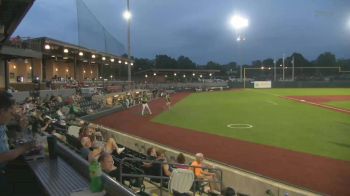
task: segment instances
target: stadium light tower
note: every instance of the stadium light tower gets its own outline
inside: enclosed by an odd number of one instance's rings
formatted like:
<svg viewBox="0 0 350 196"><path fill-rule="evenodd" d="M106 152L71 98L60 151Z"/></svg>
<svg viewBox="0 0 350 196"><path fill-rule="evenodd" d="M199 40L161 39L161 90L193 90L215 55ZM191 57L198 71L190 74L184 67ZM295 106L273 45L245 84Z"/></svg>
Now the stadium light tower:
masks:
<svg viewBox="0 0 350 196"><path fill-rule="evenodd" d="M127 35L128 49L128 58L130 62L131 59L131 50L130 35L130 31L131 21L132 15L130 11L129 0L127 0L127 9L123 14L124 19L127 21L128 25ZM128 63L128 81L130 84L131 80L131 63Z"/></svg>
<svg viewBox="0 0 350 196"><path fill-rule="evenodd" d="M231 17L230 21L230 25L233 27L236 32L236 40L238 43L238 47L240 46L240 42L245 41L246 39L242 32L243 30L249 26L249 20L247 18L237 15L235 15ZM240 80L242 80L242 64L240 67Z"/></svg>

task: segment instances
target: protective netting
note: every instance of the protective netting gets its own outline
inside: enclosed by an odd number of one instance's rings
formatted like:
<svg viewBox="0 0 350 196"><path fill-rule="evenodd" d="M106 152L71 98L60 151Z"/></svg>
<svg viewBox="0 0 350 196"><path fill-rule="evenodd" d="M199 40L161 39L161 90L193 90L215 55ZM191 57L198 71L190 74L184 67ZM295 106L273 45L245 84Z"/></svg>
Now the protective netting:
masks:
<svg viewBox="0 0 350 196"><path fill-rule="evenodd" d="M126 53L124 45L120 42L107 31L104 26L100 23L96 17L90 10L82 0L76 0L77 9L78 31L78 43L79 45L87 48L94 49L108 53L120 56Z"/></svg>

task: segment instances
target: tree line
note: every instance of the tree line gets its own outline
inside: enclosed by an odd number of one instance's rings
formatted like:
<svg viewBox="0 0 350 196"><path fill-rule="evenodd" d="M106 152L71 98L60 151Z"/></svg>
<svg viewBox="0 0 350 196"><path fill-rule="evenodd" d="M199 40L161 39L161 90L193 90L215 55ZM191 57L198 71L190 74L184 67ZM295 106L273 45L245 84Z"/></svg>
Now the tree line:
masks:
<svg viewBox="0 0 350 196"><path fill-rule="evenodd" d="M242 67L235 62L231 62L224 64L212 61L207 62L205 65L198 65L188 57L184 56L180 56L176 59L164 54L158 54L154 59L142 58L137 58L133 57L134 63L132 70L133 75L137 75L139 73L143 73L143 71L151 69L213 69L220 70L219 76L240 77ZM338 66L343 70L350 71L350 59L337 59L333 53L329 52L325 52L321 54L314 60L310 61L301 54L296 52L291 55L284 58L284 62L285 68L290 72L294 58L295 75L301 77L306 77L312 75L321 77L339 73ZM264 67L267 70L272 70L276 64L279 74L281 71L281 66L283 63L283 58L275 59L271 58L267 58L262 60L255 60L250 63L252 64L245 64L241 66L244 68L257 68L257 71L252 71L252 73L256 73L256 75L264 76L271 75L272 72L259 72L258 68ZM122 78L127 77L127 67L123 66L115 69L111 68L107 73L115 72L116 76ZM314 69L301 68L303 67L313 67ZM328 67L326 70L319 67ZM127 57L127 54L122 56Z"/></svg>

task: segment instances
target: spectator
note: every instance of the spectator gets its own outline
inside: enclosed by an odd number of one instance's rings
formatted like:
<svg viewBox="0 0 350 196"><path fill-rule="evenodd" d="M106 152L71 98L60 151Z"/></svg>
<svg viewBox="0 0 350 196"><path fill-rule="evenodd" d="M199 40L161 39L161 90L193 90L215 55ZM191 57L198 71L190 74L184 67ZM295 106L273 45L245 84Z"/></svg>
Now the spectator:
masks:
<svg viewBox="0 0 350 196"><path fill-rule="evenodd" d="M158 150L157 153L157 157L155 161L157 161L158 162L153 162L150 168L150 175L158 176L163 177L170 177L172 172L171 173L171 169L167 161L164 150ZM168 181L167 179L163 179L162 182L163 182L162 186L167 186ZM161 181L161 179L157 178L153 178L152 181L160 183Z"/></svg>
<svg viewBox="0 0 350 196"><path fill-rule="evenodd" d="M207 181L209 182L210 189L209 192L216 194L220 194L220 192L216 190L216 183L212 182L215 181L217 181L216 174L214 173L203 170L204 167L208 167L208 166L204 164L204 155L201 153L197 153L195 156L195 161L193 161L191 165L193 168L195 176L197 179Z"/></svg>
<svg viewBox="0 0 350 196"><path fill-rule="evenodd" d="M156 147L151 147L147 149L147 158L145 159L153 161L154 160L157 158L157 152L155 148ZM143 166L146 174L151 174L150 167L151 169L152 164L151 162L147 162L147 161L143 163Z"/></svg>
<svg viewBox="0 0 350 196"><path fill-rule="evenodd" d="M80 153L82 157L86 160L88 160L89 154L91 153L91 149L90 149L92 146L91 141L89 137L83 137L81 140L82 149L81 147L80 152Z"/></svg>
<svg viewBox="0 0 350 196"><path fill-rule="evenodd" d="M125 149L124 147L120 148L118 146L116 142L113 138L109 138L106 143L104 147L104 151L111 154L115 151L116 152L118 153L116 154L121 154Z"/></svg>
<svg viewBox="0 0 350 196"><path fill-rule="evenodd" d="M6 171L6 162L16 159L19 156L34 147L33 145L28 143L20 146L12 150L10 150L8 142L7 132L7 128L6 125L14 118L15 114L14 101L9 93L2 91L0 91L0 188L1 192L6 192L7 188Z"/></svg>
<svg viewBox="0 0 350 196"><path fill-rule="evenodd" d="M183 169L187 169L190 167L187 165L185 165L186 159L184 155L182 154L184 153L179 153L176 159L176 163L178 164L173 167Z"/></svg>
<svg viewBox="0 0 350 196"><path fill-rule="evenodd" d="M102 170L114 179L114 180L119 181L120 177L120 172L118 168L114 165L114 161L112 155L108 153L102 153L98 160L98 162L100 162Z"/></svg>

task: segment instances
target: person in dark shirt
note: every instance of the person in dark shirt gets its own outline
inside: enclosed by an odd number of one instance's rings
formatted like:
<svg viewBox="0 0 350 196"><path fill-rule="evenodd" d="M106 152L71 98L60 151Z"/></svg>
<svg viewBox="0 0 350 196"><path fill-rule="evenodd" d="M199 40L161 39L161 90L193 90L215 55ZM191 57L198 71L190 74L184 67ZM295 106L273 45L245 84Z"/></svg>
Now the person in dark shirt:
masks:
<svg viewBox="0 0 350 196"><path fill-rule="evenodd" d="M98 161L100 162L102 170L106 173L111 177L117 181L121 180L120 179L120 172L118 168L114 165L114 161L112 155L108 153L102 153L99 158Z"/></svg>

